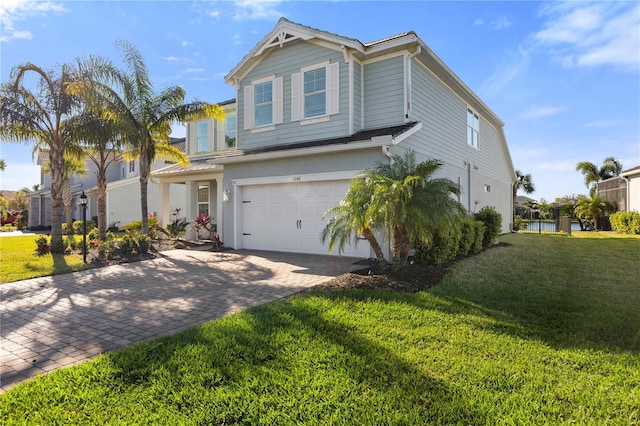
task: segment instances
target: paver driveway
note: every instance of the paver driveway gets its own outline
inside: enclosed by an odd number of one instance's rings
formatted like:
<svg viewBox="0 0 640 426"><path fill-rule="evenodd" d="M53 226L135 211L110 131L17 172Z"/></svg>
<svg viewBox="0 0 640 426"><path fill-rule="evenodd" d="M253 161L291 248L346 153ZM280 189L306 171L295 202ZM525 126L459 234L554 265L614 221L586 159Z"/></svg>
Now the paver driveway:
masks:
<svg viewBox="0 0 640 426"><path fill-rule="evenodd" d="M215 318L221 317L243 308L257 305L298 292L338 275L361 267L354 264L355 259L325 256L239 250L221 253L192 250L173 250L163 252L163 258L5 284L0 285L0 393L16 384L37 375L93 358L101 353L134 343L174 333Z"/></svg>

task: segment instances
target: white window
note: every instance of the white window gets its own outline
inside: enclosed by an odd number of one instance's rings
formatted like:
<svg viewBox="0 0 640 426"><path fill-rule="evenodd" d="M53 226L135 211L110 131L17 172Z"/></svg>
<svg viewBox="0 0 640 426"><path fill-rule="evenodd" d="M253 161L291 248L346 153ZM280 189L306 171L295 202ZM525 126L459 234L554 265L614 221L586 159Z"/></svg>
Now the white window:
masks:
<svg viewBox="0 0 640 426"><path fill-rule="evenodd" d="M256 129L256 131L268 130L272 130L274 125L279 124L283 122L283 114L282 85L283 81L282 77L276 78L274 76L253 81L251 85L245 86L244 91L244 129L249 130Z"/></svg>
<svg viewBox="0 0 640 426"><path fill-rule="evenodd" d="M339 63L334 63L325 62L302 68L299 73L292 74L292 112L292 121L303 121L314 122L321 117L325 122L330 115L339 113Z"/></svg>
<svg viewBox="0 0 640 426"><path fill-rule="evenodd" d="M467 109L467 144L475 148L478 148L479 126L479 115L470 109Z"/></svg>
<svg viewBox="0 0 640 426"><path fill-rule="evenodd" d="M303 75L304 86L303 90L304 94L304 117L307 118L319 116L326 114L326 67L320 68L304 72Z"/></svg>
<svg viewBox="0 0 640 426"><path fill-rule="evenodd" d="M205 183L200 183L202 184L198 184L197 201L197 208L198 216L202 215L209 216L209 185Z"/></svg>
<svg viewBox="0 0 640 426"><path fill-rule="evenodd" d="M196 124L196 142L197 152L204 152L209 151L209 139L208 135L209 131L208 126L208 121L201 121Z"/></svg>
<svg viewBox="0 0 640 426"><path fill-rule="evenodd" d="M235 111L233 112L228 112L226 115L226 120L224 124L224 132L225 148L232 148L236 147L236 131L237 117Z"/></svg>

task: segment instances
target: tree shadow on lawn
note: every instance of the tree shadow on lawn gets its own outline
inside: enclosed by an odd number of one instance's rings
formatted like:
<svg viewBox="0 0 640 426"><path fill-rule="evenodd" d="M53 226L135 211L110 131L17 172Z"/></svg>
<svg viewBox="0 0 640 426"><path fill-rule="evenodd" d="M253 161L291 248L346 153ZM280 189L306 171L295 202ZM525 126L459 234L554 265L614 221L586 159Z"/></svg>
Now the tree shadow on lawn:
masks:
<svg viewBox="0 0 640 426"><path fill-rule="evenodd" d="M428 375L390 350L356 332L352 327L325 316L322 311L305 303L289 299L249 309L237 315L203 325L149 344L132 347L108 355L106 361L116 373L110 379L114 387L126 392L138 392L134 388L145 389L153 401L169 411L180 411L191 420L212 423L251 423L284 420L280 417L284 412L288 423L321 422L325 419L368 424L460 423L486 424L486 416L471 409L460 396L443 382ZM166 379L158 386L157 379L160 375ZM214 407L213 411L202 411L205 406Z"/></svg>

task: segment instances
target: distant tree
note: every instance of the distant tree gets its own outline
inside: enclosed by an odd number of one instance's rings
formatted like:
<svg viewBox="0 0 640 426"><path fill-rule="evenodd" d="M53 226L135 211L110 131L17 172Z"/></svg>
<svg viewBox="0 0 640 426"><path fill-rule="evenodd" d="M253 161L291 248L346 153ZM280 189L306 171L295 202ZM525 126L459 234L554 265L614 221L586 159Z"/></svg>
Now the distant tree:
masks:
<svg viewBox="0 0 640 426"><path fill-rule="evenodd" d="M613 212L615 209L613 205L608 201L602 199L596 195L591 198L585 197L580 199L575 205L574 214L582 220L589 219L593 220L594 229L596 230L600 229L600 219L608 212Z"/></svg>
<svg viewBox="0 0 640 426"><path fill-rule="evenodd" d="M40 184L34 184L32 187L32 191L34 191L34 192L39 190L40 188Z"/></svg>
<svg viewBox="0 0 640 426"><path fill-rule="evenodd" d="M30 63L13 68L8 82L2 84L0 91L0 139L9 142L34 143L46 148L50 159L52 183L51 188L51 249L54 253L63 251L62 230L62 191L64 172L64 155L69 141L68 137L67 119L75 113L76 102L74 97L67 92L67 85L71 82L72 77L67 66L63 65L56 71L49 71ZM24 79L28 75L35 74L38 83L35 90L24 85Z"/></svg>
<svg viewBox="0 0 640 426"><path fill-rule="evenodd" d="M555 206L551 203L547 202L544 198L541 198L537 205L538 210L539 210L542 217L543 218L549 218L550 214L554 207Z"/></svg>
<svg viewBox="0 0 640 426"><path fill-rule="evenodd" d="M6 168L6 163L4 159L0 159L0 171L4 171Z"/></svg>
<svg viewBox="0 0 640 426"><path fill-rule="evenodd" d="M576 170L584 175L584 180L585 184L590 190L592 196L594 195L597 183L615 176L619 176L623 168L622 163L613 157L608 157L604 159L602 166L598 168L598 166L588 161L579 162L576 166Z"/></svg>

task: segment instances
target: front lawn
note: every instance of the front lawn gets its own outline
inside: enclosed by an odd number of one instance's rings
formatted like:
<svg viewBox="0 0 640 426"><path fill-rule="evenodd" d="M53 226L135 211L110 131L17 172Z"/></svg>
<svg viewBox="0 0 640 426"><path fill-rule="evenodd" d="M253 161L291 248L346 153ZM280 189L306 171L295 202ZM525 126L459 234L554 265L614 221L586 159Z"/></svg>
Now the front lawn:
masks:
<svg viewBox="0 0 640 426"><path fill-rule="evenodd" d="M500 238L508 244L458 262L440 284L427 292L401 293L378 290L315 290L204 324L179 334L112 353L75 367L64 369L20 385L0 396L0 416L8 424L304 424L570 424L640 424L640 239L573 238L539 235L508 235Z"/></svg>
<svg viewBox="0 0 640 426"><path fill-rule="evenodd" d="M36 245L35 241L38 235L26 235L24 236L8 236L0 238L0 284L32 278L72 272L85 269L90 266L83 264L83 260L82 255L74 254L67 255L59 254L48 254L40 256L36 254ZM75 236L77 241L81 241L81 236Z"/></svg>

